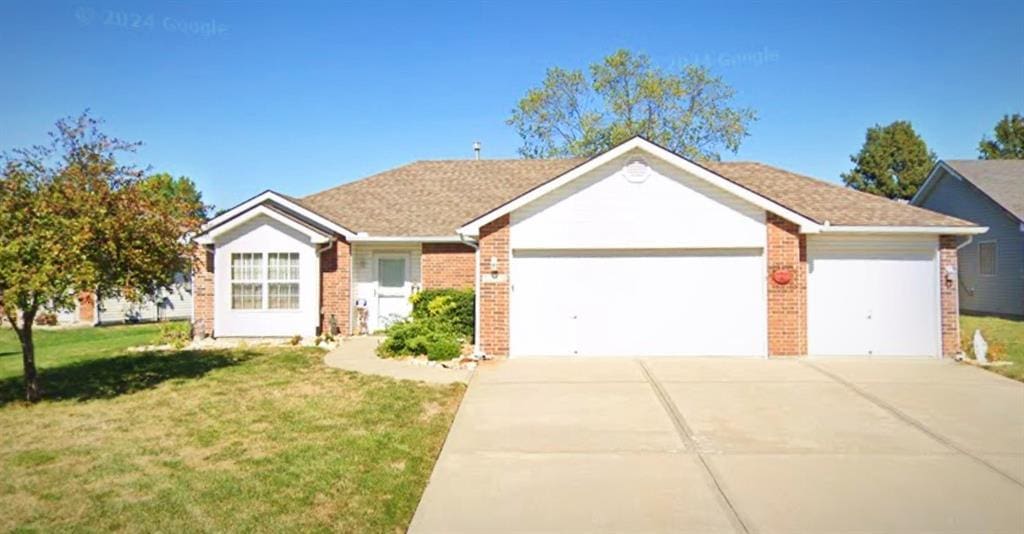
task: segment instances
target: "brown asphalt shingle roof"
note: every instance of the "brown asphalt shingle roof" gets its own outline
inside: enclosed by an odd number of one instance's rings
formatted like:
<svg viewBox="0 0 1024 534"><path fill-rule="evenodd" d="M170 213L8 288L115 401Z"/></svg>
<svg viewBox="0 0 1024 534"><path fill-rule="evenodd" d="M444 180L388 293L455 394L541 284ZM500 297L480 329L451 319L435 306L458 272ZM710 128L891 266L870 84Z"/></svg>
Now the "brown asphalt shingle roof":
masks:
<svg viewBox="0 0 1024 534"><path fill-rule="evenodd" d="M808 177L756 162L715 162L701 164L716 173L820 224L827 222L833 225L862 226L976 226L974 223L922 208Z"/></svg>
<svg viewBox="0 0 1024 534"><path fill-rule="evenodd" d="M300 204L354 231L377 236L453 236L457 228L583 163L585 159L516 159L512 160L459 160L419 161L295 200ZM895 226L974 226L970 222L802 176L763 164L748 162L707 162L702 166L752 191L820 223L827 221L834 225Z"/></svg>
<svg viewBox="0 0 1024 534"><path fill-rule="evenodd" d="M1018 219L1024 222L1024 160L947 160L945 163Z"/></svg>

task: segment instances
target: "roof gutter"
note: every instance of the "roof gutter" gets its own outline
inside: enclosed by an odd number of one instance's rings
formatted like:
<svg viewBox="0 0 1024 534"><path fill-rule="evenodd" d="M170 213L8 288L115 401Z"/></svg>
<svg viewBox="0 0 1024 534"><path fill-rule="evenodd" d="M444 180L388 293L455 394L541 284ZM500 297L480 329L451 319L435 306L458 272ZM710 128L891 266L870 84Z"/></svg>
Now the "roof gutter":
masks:
<svg viewBox="0 0 1024 534"><path fill-rule="evenodd" d="M474 271L475 275L474 286L474 332L473 355L474 359L483 359L485 356L481 350L480 333L480 291L479 282L481 278L480 271L480 257L479 242L460 234L458 240L474 249Z"/></svg>
<svg viewBox="0 0 1024 534"><path fill-rule="evenodd" d="M372 236L363 232L361 232L348 239L349 242L356 243L463 243L465 242L460 235L446 236Z"/></svg>
<svg viewBox="0 0 1024 534"><path fill-rule="evenodd" d="M821 233L847 234L931 234L954 235L976 235L985 233L990 228L981 226L860 226L832 225L827 222L819 228Z"/></svg>

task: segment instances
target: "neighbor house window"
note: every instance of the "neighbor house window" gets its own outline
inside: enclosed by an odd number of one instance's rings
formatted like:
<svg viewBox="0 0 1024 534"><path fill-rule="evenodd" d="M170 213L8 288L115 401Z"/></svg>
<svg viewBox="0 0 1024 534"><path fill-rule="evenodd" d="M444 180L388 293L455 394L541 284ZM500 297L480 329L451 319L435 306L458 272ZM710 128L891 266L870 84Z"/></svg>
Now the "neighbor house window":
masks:
<svg viewBox="0 0 1024 534"><path fill-rule="evenodd" d="M268 298L268 309L299 309L299 253L269 253L267 262Z"/></svg>
<svg viewBox="0 0 1024 534"><path fill-rule="evenodd" d="M995 241L980 242L978 246L980 267L980 274L985 275L993 276L997 274L997 246Z"/></svg>
<svg viewBox="0 0 1024 534"><path fill-rule="evenodd" d="M231 309L260 309L264 306L262 296L263 290L263 255L259 253L232 253L231 258Z"/></svg>

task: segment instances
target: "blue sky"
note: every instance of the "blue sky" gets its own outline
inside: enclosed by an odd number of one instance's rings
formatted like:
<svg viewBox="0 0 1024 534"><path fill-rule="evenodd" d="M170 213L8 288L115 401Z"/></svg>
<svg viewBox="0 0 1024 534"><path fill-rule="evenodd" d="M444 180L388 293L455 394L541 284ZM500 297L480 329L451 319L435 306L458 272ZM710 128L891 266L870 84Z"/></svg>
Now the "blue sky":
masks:
<svg viewBox="0 0 1024 534"><path fill-rule="evenodd" d="M230 3L5 2L0 9L0 151L43 141L54 120L90 108L114 135L146 143L136 158L158 170L192 176L209 202L225 208L267 188L299 196L418 159L472 157L471 142L481 140L485 157L515 157L520 138L504 123L518 98L541 81L547 66L582 67L622 47L649 54L657 65L668 68L696 61L706 64L738 90L736 103L757 109L760 116L737 154L725 153L725 160L758 160L823 179L838 180L871 124L909 119L941 159L974 158L978 141L1003 114L1024 111L1024 3L822 2L796 3L609 3L517 2L452 4Z"/></svg>

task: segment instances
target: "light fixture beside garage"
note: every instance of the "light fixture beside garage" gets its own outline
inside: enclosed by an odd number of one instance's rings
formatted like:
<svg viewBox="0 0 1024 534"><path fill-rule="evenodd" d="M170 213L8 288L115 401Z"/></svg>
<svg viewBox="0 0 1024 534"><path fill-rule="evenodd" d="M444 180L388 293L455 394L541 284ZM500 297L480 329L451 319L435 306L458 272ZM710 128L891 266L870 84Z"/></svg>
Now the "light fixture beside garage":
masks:
<svg viewBox="0 0 1024 534"><path fill-rule="evenodd" d="M645 182L651 173L651 169L647 162L643 158L635 157L628 161L623 168L623 174L628 182L633 183L641 183Z"/></svg>

